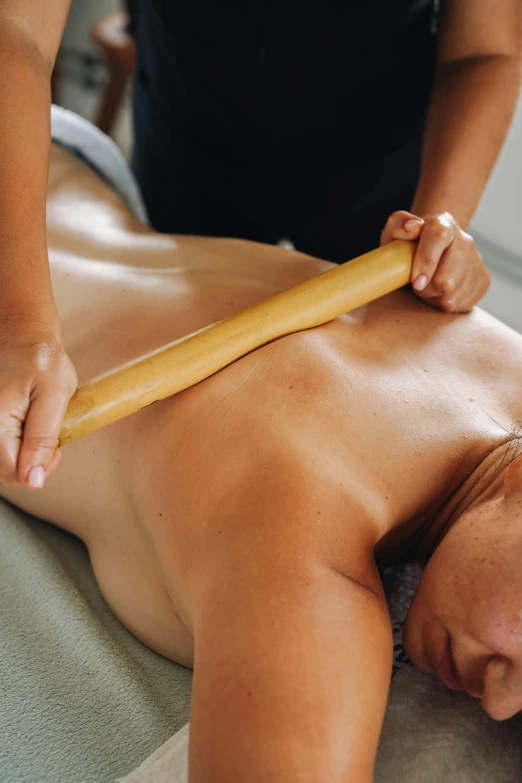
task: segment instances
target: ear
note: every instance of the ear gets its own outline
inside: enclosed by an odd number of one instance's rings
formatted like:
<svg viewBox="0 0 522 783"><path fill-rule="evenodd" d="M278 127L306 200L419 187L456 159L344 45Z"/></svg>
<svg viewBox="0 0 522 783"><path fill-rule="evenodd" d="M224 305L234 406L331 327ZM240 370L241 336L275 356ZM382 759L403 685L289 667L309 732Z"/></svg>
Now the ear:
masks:
<svg viewBox="0 0 522 783"><path fill-rule="evenodd" d="M504 492L506 497L515 494L522 494L522 452L510 464L506 470L504 481Z"/></svg>

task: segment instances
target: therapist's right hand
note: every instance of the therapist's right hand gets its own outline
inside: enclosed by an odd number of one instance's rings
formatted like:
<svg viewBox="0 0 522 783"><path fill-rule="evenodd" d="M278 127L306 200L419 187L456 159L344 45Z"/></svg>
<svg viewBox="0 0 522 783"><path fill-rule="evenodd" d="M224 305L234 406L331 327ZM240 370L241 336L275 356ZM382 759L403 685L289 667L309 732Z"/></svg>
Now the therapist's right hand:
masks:
<svg viewBox="0 0 522 783"><path fill-rule="evenodd" d="M76 372L60 341L45 339L28 339L23 337L3 336L0 331L0 486L15 487L41 488L57 466L60 456L57 446L57 438L68 403L77 386Z"/></svg>

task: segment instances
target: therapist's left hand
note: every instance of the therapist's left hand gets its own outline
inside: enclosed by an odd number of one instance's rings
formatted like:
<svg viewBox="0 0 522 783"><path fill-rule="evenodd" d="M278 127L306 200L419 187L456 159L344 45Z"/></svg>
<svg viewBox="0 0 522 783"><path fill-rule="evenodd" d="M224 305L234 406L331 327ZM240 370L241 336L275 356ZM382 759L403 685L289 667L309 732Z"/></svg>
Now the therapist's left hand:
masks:
<svg viewBox="0 0 522 783"><path fill-rule="evenodd" d="M429 305L447 312L460 313L470 311L486 292L491 282L491 277L471 236L460 228L453 216L449 212L427 214L421 217L402 210L391 214L381 235L381 245L396 239L419 240L413 262L411 280L414 292Z"/></svg>

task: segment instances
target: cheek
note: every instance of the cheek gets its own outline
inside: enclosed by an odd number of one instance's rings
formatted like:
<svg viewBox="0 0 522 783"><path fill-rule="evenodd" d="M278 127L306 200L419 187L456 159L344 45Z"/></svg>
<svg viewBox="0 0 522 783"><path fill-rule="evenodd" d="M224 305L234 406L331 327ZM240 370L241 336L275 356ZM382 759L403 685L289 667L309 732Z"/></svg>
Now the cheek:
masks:
<svg viewBox="0 0 522 783"><path fill-rule="evenodd" d="M480 536L457 529L449 534L434 554L425 569L427 602L432 604L435 612L447 621L458 618L462 622L468 624L474 616L480 617L490 623L494 615L492 596L499 595L499 557L492 543L487 548Z"/></svg>
<svg viewBox="0 0 522 783"><path fill-rule="evenodd" d="M456 604L455 597L465 597L469 586L469 582L444 553L438 550L432 557L426 566L419 584L418 594L420 611L446 617L454 613Z"/></svg>
<svg viewBox="0 0 522 783"><path fill-rule="evenodd" d="M499 597L499 595L490 594L489 600L485 599L481 606L477 608L473 618L473 623L475 634L484 644L498 652L508 656L522 649L522 611L520 603L515 603L512 596Z"/></svg>
<svg viewBox="0 0 522 783"><path fill-rule="evenodd" d="M416 625L420 623L450 630L467 626L471 617L475 615L477 608L483 608L487 594L483 592L485 587L476 580L477 572L455 557L455 552L445 551L440 548L432 557L426 566L410 609L412 625Z"/></svg>

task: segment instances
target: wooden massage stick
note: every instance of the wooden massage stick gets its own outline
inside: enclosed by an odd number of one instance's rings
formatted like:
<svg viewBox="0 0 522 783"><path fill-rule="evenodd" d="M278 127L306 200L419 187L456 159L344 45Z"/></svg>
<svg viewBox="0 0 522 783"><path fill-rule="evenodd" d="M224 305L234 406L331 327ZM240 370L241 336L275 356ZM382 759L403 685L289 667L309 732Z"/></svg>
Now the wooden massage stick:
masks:
<svg viewBox="0 0 522 783"><path fill-rule="evenodd" d="M415 243L403 240L395 240L352 261L329 270L229 317L158 349L132 362L95 378L79 386L69 404L59 436L58 445L62 446L102 427L138 411L156 401L164 399L199 382L252 351L281 337L326 323L345 313L406 285L410 279Z"/></svg>

